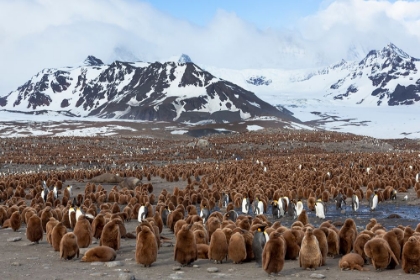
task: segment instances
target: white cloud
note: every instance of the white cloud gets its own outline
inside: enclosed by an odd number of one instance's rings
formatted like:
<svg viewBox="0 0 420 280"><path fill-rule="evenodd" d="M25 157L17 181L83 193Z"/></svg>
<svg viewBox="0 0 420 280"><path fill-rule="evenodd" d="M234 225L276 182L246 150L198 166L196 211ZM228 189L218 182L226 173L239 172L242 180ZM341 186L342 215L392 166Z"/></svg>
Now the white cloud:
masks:
<svg viewBox="0 0 420 280"><path fill-rule="evenodd" d="M296 23L294 30L259 29L254 25L239 18L235 13L218 10L207 26L197 26L185 20L175 18L154 8L148 4L132 0L119 1L115 0L75 0L71 1L57 0L39 0L35 1L23 0L0 0L0 97L23 83L43 68L77 65L88 55L92 54L108 62L115 57L113 50L118 47L132 52L134 56L145 61L159 60L186 52L197 64L231 68L281 67L285 68L311 66L318 64L332 63L348 56L354 57L375 48L381 48L391 41L411 55L420 57L418 46L420 41L420 1L399 1L395 2L383 1L342 0L323 2L318 12Z"/></svg>

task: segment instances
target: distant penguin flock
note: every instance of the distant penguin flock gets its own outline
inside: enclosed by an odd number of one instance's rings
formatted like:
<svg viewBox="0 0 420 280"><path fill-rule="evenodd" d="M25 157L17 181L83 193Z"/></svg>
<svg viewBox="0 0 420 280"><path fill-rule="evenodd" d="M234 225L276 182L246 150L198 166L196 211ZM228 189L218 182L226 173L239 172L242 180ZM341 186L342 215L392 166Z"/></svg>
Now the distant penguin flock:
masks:
<svg viewBox="0 0 420 280"><path fill-rule="evenodd" d="M270 275L281 273L287 259L298 269L315 270L326 265L327 257L341 256L339 267L343 270L353 269L365 270L368 265L377 270L401 268L405 273L420 273L420 223L415 227L398 225L390 229L381 224L377 214L388 205L414 201L420 186L417 167L412 169L410 176L399 181L381 175L409 173L410 169L394 168L387 161L392 155L380 158L381 165L373 165L371 161L357 158L352 154L337 160L334 155L324 154L319 158L303 154L298 157L301 162L292 162L290 158L280 158L277 163L271 159L227 162L220 161L203 165L196 162L176 165L147 166L134 170L102 170L95 175L113 179L112 183L95 181L88 171L80 176L79 187L63 186L64 177L52 172L48 176L40 174L28 174L0 180L0 219L2 227L17 231L26 226L26 239L38 246L49 245L64 262L79 258L84 262L104 262L116 260L128 244L121 239L133 239L132 257L137 265L147 268L159 263L159 251L166 242L174 246L170 261L183 267L190 266L200 258L222 265L226 263L255 263L259 270ZM356 226L361 210L372 218L368 224ZM152 179L165 182L165 190L152 185ZM343 169L347 159L352 160L351 171ZM135 231L128 231L126 225L135 226ZM399 164L400 158L394 157L392 163Z"/></svg>

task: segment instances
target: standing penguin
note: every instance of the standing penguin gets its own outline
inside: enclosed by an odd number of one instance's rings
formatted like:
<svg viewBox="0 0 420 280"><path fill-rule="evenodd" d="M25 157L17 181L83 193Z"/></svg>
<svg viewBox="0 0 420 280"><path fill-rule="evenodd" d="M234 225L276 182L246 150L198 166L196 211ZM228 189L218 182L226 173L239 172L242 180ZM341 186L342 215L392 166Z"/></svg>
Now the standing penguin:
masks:
<svg viewBox="0 0 420 280"><path fill-rule="evenodd" d="M43 186L43 190L41 192L41 196L44 202L48 201L47 200L47 197L49 192L49 188L48 188L46 183L45 180L42 182Z"/></svg>
<svg viewBox="0 0 420 280"><path fill-rule="evenodd" d="M238 213L234 210L232 210L228 211L224 216L224 219L234 221L232 222L236 222L236 221L238 217Z"/></svg>
<svg viewBox="0 0 420 280"><path fill-rule="evenodd" d="M253 211L255 215L263 214L264 212L264 205L262 201L261 201L257 196L253 202L253 206L252 204Z"/></svg>
<svg viewBox="0 0 420 280"><path fill-rule="evenodd" d="M321 251L319 247L319 243L316 237L313 233L312 228L308 228L305 233L305 235L302 241L301 248L299 254L299 262L300 266L304 269L315 269L322 265L322 256Z"/></svg>
<svg viewBox="0 0 420 280"><path fill-rule="evenodd" d="M227 238L225 234L221 228L217 228L213 233L211 237L208 254L208 258L215 261L217 263L221 263L225 258L227 261L228 249L228 245Z"/></svg>
<svg viewBox="0 0 420 280"><path fill-rule="evenodd" d="M352 209L355 213L359 208L359 199L357 195L353 194L352 197Z"/></svg>
<svg viewBox="0 0 420 280"><path fill-rule="evenodd" d="M390 199L392 200L396 200L397 196L397 190L393 189L391 192Z"/></svg>
<svg viewBox="0 0 420 280"><path fill-rule="evenodd" d="M44 231L43 231L41 219L35 214L29 218L27 225L26 234L26 236L28 240L37 244L39 243L39 241L43 239L43 235Z"/></svg>
<svg viewBox="0 0 420 280"><path fill-rule="evenodd" d="M244 236L239 232L235 232L231 237L229 242L228 249L228 258L232 260L234 264L238 264L243 262L246 258L247 257L247 253Z"/></svg>
<svg viewBox="0 0 420 280"><path fill-rule="evenodd" d="M270 239L266 244L263 251L262 256L262 267L268 274L275 273L279 273L283 268L285 259L286 249L286 243L281 233L275 231L270 234Z"/></svg>
<svg viewBox="0 0 420 280"><path fill-rule="evenodd" d="M107 246L112 248L117 251L120 247L121 237L120 228L119 224L123 223L121 219L114 219L110 221L104 226L104 227L101 234L100 241L100 245L103 246Z"/></svg>
<svg viewBox="0 0 420 280"><path fill-rule="evenodd" d="M245 195L242 200L242 209L241 207L242 213L247 214L248 214L250 204L249 197L248 199L247 195Z"/></svg>
<svg viewBox="0 0 420 280"><path fill-rule="evenodd" d="M229 195L227 193L223 193L222 196L222 207L226 208L229 203Z"/></svg>
<svg viewBox="0 0 420 280"><path fill-rule="evenodd" d="M304 208L301 199L299 199L296 204L296 215L299 216Z"/></svg>
<svg viewBox="0 0 420 280"><path fill-rule="evenodd" d="M254 234L252 244L252 248L254 255L256 261L258 266L261 267L262 263L262 254L265 244L269 241L269 237L265 230L265 229L267 225L263 224L264 225L259 226Z"/></svg>
<svg viewBox="0 0 420 280"><path fill-rule="evenodd" d="M345 208L346 204L345 200L342 193L341 192L335 197L334 201L335 199L336 206L336 210L343 210Z"/></svg>
<svg viewBox="0 0 420 280"><path fill-rule="evenodd" d="M60 246L61 240L66 233L67 233L67 229L63 224L62 222L59 222L57 225L56 224L52 230L51 237L51 244L53 247L55 251L60 251Z"/></svg>
<svg viewBox="0 0 420 280"><path fill-rule="evenodd" d="M200 213L200 217L203 219L203 223L206 223L210 214L210 212L207 205L206 205L201 209Z"/></svg>
<svg viewBox="0 0 420 280"><path fill-rule="evenodd" d="M142 222L142 220L146 219L148 214L147 211L148 211L147 207L144 207L146 206L142 204L139 209L138 214L138 222Z"/></svg>
<svg viewBox="0 0 420 280"><path fill-rule="evenodd" d="M152 263L154 263L157 259L158 246L155 235L148 226L144 225L146 226L141 226L141 231L137 235L135 255L136 262L145 266L143 267L150 267Z"/></svg>
<svg viewBox="0 0 420 280"><path fill-rule="evenodd" d="M60 257L61 259L70 260L76 256L79 257L79 248L77 244L77 239L76 235L72 232L69 232L64 235L61 240L60 245Z"/></svg>
<svg viewBox="0 0 420 280"><path fill-rule="evenodd" d="M178 232L176 236L176 244L174 250L174 260L184 266L188 265L197 260L197 247L194 234L190 229L192 225L184 224Z"/></svg>
<svg viewBox="0 0 420 280"><path fill-rule="evenodd" d="M297 211L296 206L294 202L295 201L290 201L289 206L288 204L288 209L287 211L289 216L292 217L294 218L292 219L296 219L298 217L297 215Z"/></svg>
<svg viewBox="0 0 420 280"><path fill-rule="evenodd" d="M281 214L279 204L277 200L273 200L271 203L272 207L272 212L273 218L275 218L279 219L281 216Z"/></svg>
<svg viewBox="0 0 420 280"><path fill-rule="evenodd" d="M374 211L375 210L377 206L379 201L378 196L377 190L375 190L373 195L371 195L369 202L369 206L371 211Z"/></svg>
<svg viewBox="0 0 420 280"><path fill-rule="evenodd" d="M78 247L81 248L86 248L92 243L93 235L92 228L90 223L84 215L81 215L77 221L73 231L74 233L77 237Z"/></svg>
<svg viewBox="0 0 420 280"><path fill-rule="evenodd" d="M326 207L322 200L318 199L315 204L316 217L320 218L321 219L325 219Z"/></svg>
<svg viewBox="0 0 420 280"><path fill-rule="evenodd" d="M76 217L76 212L73 206L72 205L69 209L68 214L70 226L71 229L74 229L76 222L77 222Z"/></svg>

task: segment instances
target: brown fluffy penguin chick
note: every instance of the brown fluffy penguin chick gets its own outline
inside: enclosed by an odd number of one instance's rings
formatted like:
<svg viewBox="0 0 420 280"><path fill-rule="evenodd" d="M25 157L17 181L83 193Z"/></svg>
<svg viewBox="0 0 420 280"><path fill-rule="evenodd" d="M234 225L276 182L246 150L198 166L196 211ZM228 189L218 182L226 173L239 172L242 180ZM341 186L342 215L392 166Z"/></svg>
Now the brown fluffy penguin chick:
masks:
<svg viewBox="0 0 420 280"><path fill-rule="evenodd" d="M103 229L100 240L100 245L103 246L107 246L112 248L117 251L120 247L120 241L121 237L120 232L120 228L118 224L122 221L119 219L113 219L106 224Z"/></svg>
<svg viewBox="0 0 420 280"><path fill-rule="evenodd" d="M155 224L159 229L159 233L162 233L163 227L163 221L161 215L158 211L155 211L153 219L154 219Z"/></svg>
<svg viewBox="0 0 420 280"><path fill-rule="evenodd" d="M313 230L313 233L316 237L318 241L320 250L321 250L322 260L321 266L326 265L326 261L328 252L328 247L327 238L323 230L322 230L318 228Z"/></svg>
<svg viewBox="0 0 420 280"><path fill-rule="evenodd" d="M77 244L77 237L73 232L69 232L64 235L61 240L60 245L60 259L70 260L74 258L76 256L78 259L79 255L79 248Z"/></svg>
<svg viewBox="0 0 420 280"><path fill-rule="evenodd" d="M13 212L9 220L10 224L10 228L12 228L12 230L16 232L16 231L20 229L21 225L21 216L19 212L20 211L15 211L17 212Z"/></svg>
<svg viewBox="0 0 420 280"><path fill-rule="evenodd" d="M352 270L356 269L360 271L363 271L368 269L363 269L364 261L364 259L359 254L355 253L350 253L345 255L340 259L339 263L339 267L342 271L345 270Z"/></svg>
<svg viewBox="0 0 420 280"><path fill-rule="evenodd" d="M52 230L51 235L51 244L55 251L60 251L60 243L63 236L67 233L67 229L62 222L57 223Z"/></svg>
<svg viewBox="0 0 420 280"><path fill-rule="evenodd" d="M156 240L155 235L148 226L141 226L141 229L137 236L136 244L135 259L138 264L142 264L146 267L150 267L152 263L154 263L157 259L158 246Z"/></svg>
<svg viewBox="0 0 420 280"><path fill-rule="evenodd" d="M52 244L52 240L51 237L52 233L52 229L60 222L53 217L50 217L50 218L46 225L46 239L49 244Z"/></svg>
<svg viewBox="0 0 420 280"><path fill-rule="evenodd" d="M411 236L405 244L404 244L402 252L402 269L403 269L405 273L420 273L420 238L417 236Z"/></svg>
<svg viewBox="0 0 420 280"><path fill-rule="evenodd" d="M93 238L91 225L84 215L81 215L78 219L74 228L74 233L77 237L77 240L79 248L87 248L92 242L92 236Z"/></svg>
<svg viewBox="0 0 420 280"><path fill-rule="evenodd" d="M294 229L292 230L289 229L283 232L283 236L286 242L286 254L285 259L289 260L295 260L297 259L299 255L300 247L298 244L298 234L297 230Z"/></svg>
<svg viewBox="0 0 420 280"><path fill-rule="evenodd" d="M372 264L376 270L382 270L386 268L389 264L392 257L398 266L399 263L391 249L387 241L381 238L377 237L368 241L365 245L364 250L366 254L371 260Z"/></svg>
<svg viewBox="0 0 420 280"><path fill-rule="evenodd" d="M246 247L245 244L245 240L242 234L238 232L236 232L231 236L230 241L228 247L228 258L233 261L233 263L237 264L241 263L246 259L247 255Z"/></svg>
<svg viewBox="0 0 420 280"><path fill-rule="evenodd" d="M36 215L33 215L29 218L26 231L26 236L29 241L33 242L38 244L41 239L42 241L44 231L43 231L41 219Z"/></svg>
<svg viewBox="0 0 420 280"><path fill-rule="evenodd" d="M344 223L339 232L340 249L340 253L343 255L347 254L351 252L353 248L353 244L357 236L357 232L355 223L352 219L348 218L350 219L346 219Z"/></svg>
<svg viewBox="0 0 420 280"><path fill-rule="evenodd" d="M174 260L181 264L181 266L185 266L190 264L197 259L197 247L194 235L190 229L192 225L184 224L181 229L178 233L176 237L176 244L174 250Z"/></svg>
<svg viewBox="0 0 420 280"><path fill-rule="evenodd" d="M102 232L103 229L106 223L105 218L103 214L98 214L94 219L91 225L92 229L92 234L94 238L99 239L100 239Z"/></svg>
<svg viewBox="0 0 420 280"><path fill-rule="evenodd" d="M46 225L50 219L50 217L54 217L53 216L50 205L49 207L48 205L42 212L41 215L41 220L43 229L46 234Z"/></svg>
<svg viewBox="0 0 420 280"><path fill-rule="evenodd" d="M308 223L308 218L307 213L305 209L304 208L298 217L298 219L297 220L303 223L303 225L309 224Z"/></svg>
<svg viewBox="0 0 420 280"><path fill-rule="evenodd" d="M209 259L209 245L205 244L197 244L197 259Z"/></svg>
<svg viewBox="0 0 420 280"><path fill-rule="evenodd" d="M117 255L115 250L107 246L98 246L87 250L81 260L83 262L104 262L113 261L116 259L116 255Z"/></svg>
<svg viewBox="0 0 420 280"><path fill-rule="evenodd" d="M384 234L382 238L387 241L397 260L400 261L402 248L399 243L397 235L394 231L390 230ZM390 269L395 269L395 268L397 264L392 258L391 261L387 268Z"/></svg>
<svg viewBox="0 0 420 280"><path fill-rule="evenodd" d="M359 234L354 243L353 247L354 253L356 253L360 255L364 260L365 264L369 262L369 258L366 255L364 251L364 247L367 242L371 239L371 236L367 234L363 233Z"/></svg>
<svg viewBox="0 0 420 280"><path fill-rule="evenodd" d="M262 267L269 275L273 273L277 274L282 270L285 262L286 246L285 241L281 233L274 231L269 236L269 241L265 245L262 254Z"/></svg>
<svg viewBox="0 0 420 280"><path fill-rule="evenodd" d="M366 225L366 229L369 230L370 230L377 224L377 220L375 218L371 218L369 223Z"/></svg>
<svg viewBox="0 0 420 280"><path fill-rule="evenodd" d="M318 241L311 228L308 228L305 233L304 237L302 241L301 248L299 254L299 264L303 269L307 269L314 270L322 264L322 256Z"/></svg>
<svg viewBox="0 0 420 280"><path fill-rule="evenodd" d="M339 240L337 232L331 228L321 227L320 229L324 231L325 234L327 239L328 253L327 255L333 257L333 258L337 255L339 254Z"/></svg>
<svg viewBox="0 0 420 280"><path fill-rule="evenodd" d="M210 242L209 249L209 259L215 261L215 263L221 263L225 259L227 260L228 249L228 245L225 233L223 231L220 227L213 232L212 238Z"/></svg>

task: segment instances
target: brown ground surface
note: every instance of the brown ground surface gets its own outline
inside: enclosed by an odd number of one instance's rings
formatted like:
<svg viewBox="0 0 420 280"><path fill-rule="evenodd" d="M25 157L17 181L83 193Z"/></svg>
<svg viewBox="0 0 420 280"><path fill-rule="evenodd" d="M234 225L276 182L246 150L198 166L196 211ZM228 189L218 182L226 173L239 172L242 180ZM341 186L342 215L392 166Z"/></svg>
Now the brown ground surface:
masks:
<svg viewBox="0 0 420 280"><path fill-rule="evenodd" d="M184 267L179 270L173 270L179 265L173 259L173 247L169 244L164 244L159 251L157 262L153 264L151 268L145 268L135 263L134 255L135 249L135 239L123 239L116 259L122 266L110 267L103 263L86 263L80 262L80 258L68 261L60 260L58 252L54 252L52 247L48 244L45 237L39 244L33 245L27 240L25 235L26 225L23 224L18 232L14 232L10 229L0 229L0 279L129 279L133 277L137 279L268 279L276 278L287 279L309 278L311 274L316 273L322 274L328 279L340 279L344 280L357 279L393 279L403 277L402 279L419 279L419 275L406 275L399 266L394 270L386 270L382 272L376 272L371 265L365 266L371 271L340 271L338 267L338 258L327 258L327 265L320 268L315 271L306 271L299 268L298 261L286 261L284 268L278 276L269 276L260 268L256 267L255 262L240 264L233 264L230 260L222 264L215 264L208 260L197 260L192 267ZM406 194L399 194L396 202L386 202L380 205L376 213L364 212L353 214L350 209L346 214L336 212L333 205L328 206L334 221L343 221L348 217L354 218L358 227L364 227L372 216L383 217L383 209L391 209L391 212L407 213L408 218L398 219L390 219L382 218L378 221L388 228L401 224L414 226L420 222L419 209L420 200L416 198L411 188L409 205L401 199ZM371 140L365 142L352 143L345 142L326 145L322 143L314 144L323 149L340 149L344 152L348 150L353 150L357 146L361 150L366 149L370 152L383 149L375 145ZM180 181L175 183L170 183L158 177L153 177L151 182L156 196L164 188L170 190L175 186L183 188L187 182ZM404 140L395 140L384 143L396 149L407 147L418 150L418 142ZM76 189L76 194L84 191L85 182L68 181L64 184L72 184ZM137 220L132 220L126 224L127 232L133 232L138 224ZM174 137L160 131L153 137L163 137L167 139ZM319 220L315 218L313 214L309 214L309 221L315 225L319 224ZM163 236L170 238L174 243L173 234L164 228ZM208 267L217 267L220 271L216 273L206 272ZM23 169L16 165L3 166L3 172L8 168ZM286 226L290 225L292 221L286 218L281 221ZM9 242L8 238L21 237L21 241ZM105 188L109 190L115 185L104 184ZM298 143L285 143L289 148ZM362 207L367 208L367 203L364 199ZM98 246L97 241L88 248ZM236 150L245 148L241 146L236 146ZM193 138L186 138L187 142Z"/></svg>

